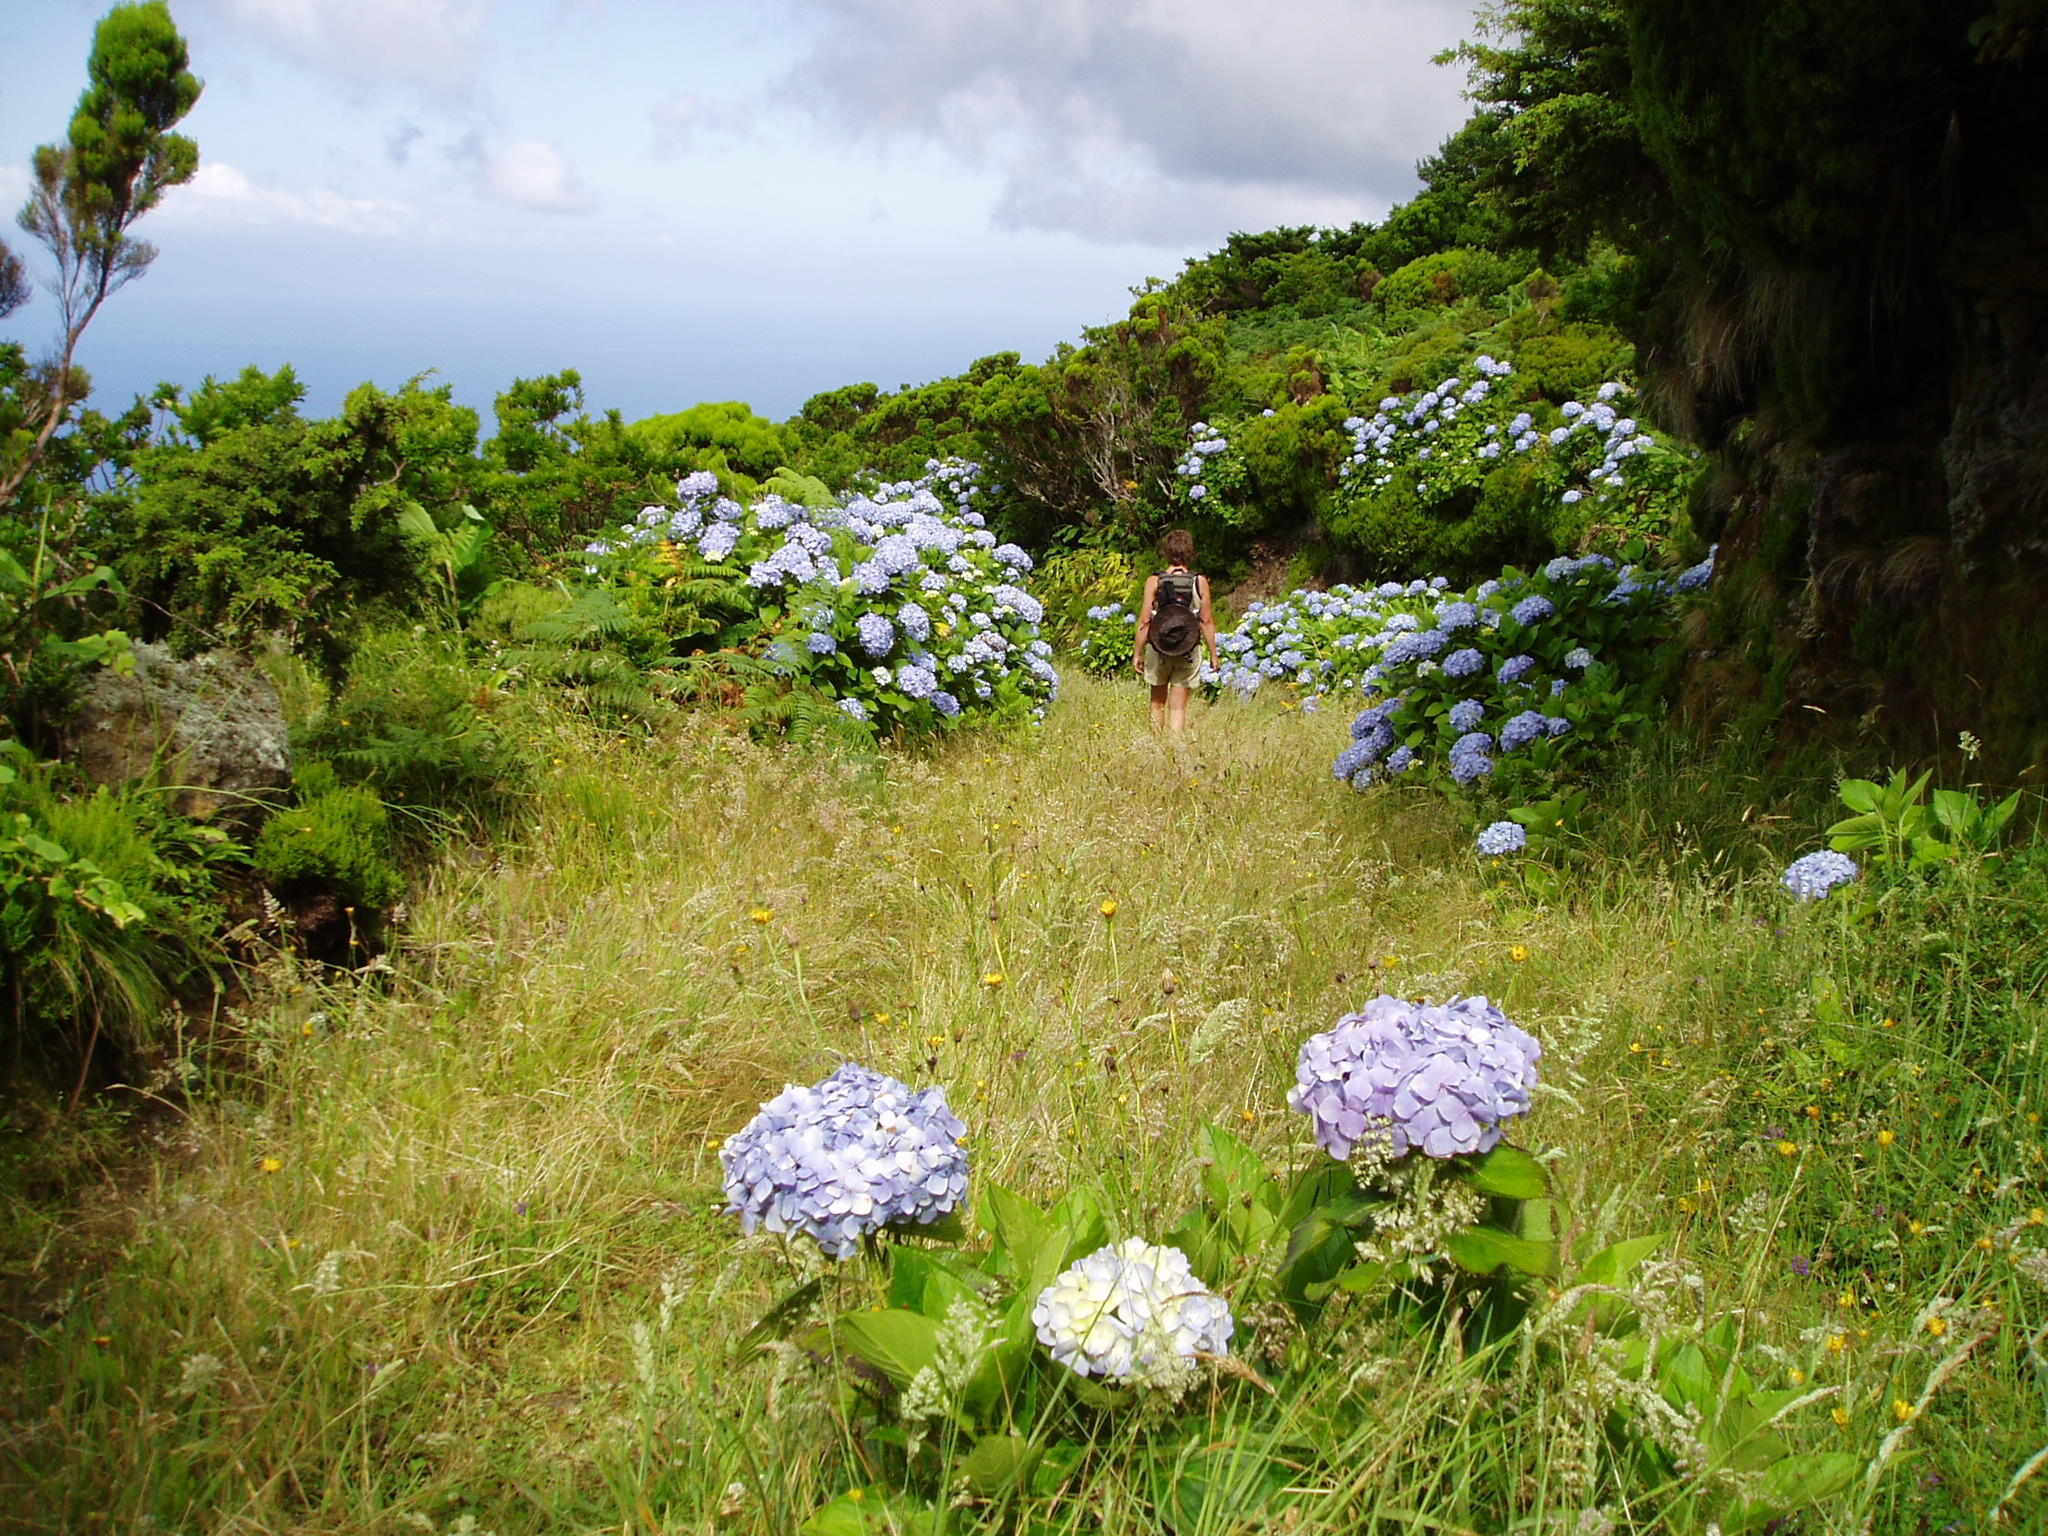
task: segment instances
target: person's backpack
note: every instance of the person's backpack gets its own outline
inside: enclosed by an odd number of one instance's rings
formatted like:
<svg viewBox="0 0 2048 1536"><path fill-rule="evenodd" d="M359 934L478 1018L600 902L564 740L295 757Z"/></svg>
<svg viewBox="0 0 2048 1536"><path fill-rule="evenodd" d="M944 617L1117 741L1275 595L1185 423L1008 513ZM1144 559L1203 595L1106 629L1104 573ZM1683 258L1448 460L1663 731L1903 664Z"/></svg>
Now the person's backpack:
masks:
<svg viewBox="0 0 2048 1536"><path fill-rule="evenodd" d="M1193 655L1201 642L1199 577L1185 572L1161 575L1155 593L1154 606L1148 633L1148 642L1163 658L1184 658Z"/></svg>

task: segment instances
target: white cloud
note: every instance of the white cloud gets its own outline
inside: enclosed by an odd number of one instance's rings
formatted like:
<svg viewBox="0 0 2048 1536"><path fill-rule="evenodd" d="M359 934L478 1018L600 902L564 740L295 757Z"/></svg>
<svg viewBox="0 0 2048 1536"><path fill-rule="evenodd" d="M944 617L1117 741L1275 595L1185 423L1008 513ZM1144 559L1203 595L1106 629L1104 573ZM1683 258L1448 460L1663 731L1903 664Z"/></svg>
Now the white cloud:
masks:
<svg viewBox="0 0 2048 1536"><path fill-rule="evenodd" d="M744 134L751 120L751 114L741 102L729 99L707 98L688 91L665 99L649 110L649 118L654 128L656 153L665 155L687 151L701 133L740 136Z"/></svg>
<svg viewBox="0 0 2048 1536"><path fill-rule="evenodd" d="M207 161L187 185L170 190L155 217L173 223L204 224L305 225L354 234L393 236L415 231L421 222L413 205L398 200L352 197L325 189L302 191L261 186L229 163Z"/></svg>
<svg viewBox="0 0 2048 1536"><path fill-rule="evenodd" d="M558 146L546 139L532 138L515 142L491 156L484 168L483 187L490 196L512 205L553 212L586 212L595 206L595 200L585 188L572 162Z"/></svg>
<svg viewBox="0 0 2048 1536"><path fill-rule="evenodd" d="M459 95L467 90L475 75L484 31L495 0L220 0L228 14L314 64L347 73L383 78L423 87L433 93Z"/></svg>
<svg viewBox="0 0 2048 1536"><path fill-rule="evenodd" d="M12 164L0 163L0 212L10 216L7 222L12 223L11 215L28 197L32 184L32 178L27 170Z"/></svg>
<svg viewBox="0 0 2048 1536"><path fill-rule="evenodd" d="M786 0L822 24L817 44L790 75L785 88L838 122L882 137L917 136L938 142L1005 179L998 216L1011 223L1076 230L1098 238L1173 241L1281 222L1340 222L1378 214L1413 188L1413 169L1465 116L1457 73L1431 65L1430 56L1471 30L1470 0L1306 0L1257 8L1236 0L885 0Z"/></svg>

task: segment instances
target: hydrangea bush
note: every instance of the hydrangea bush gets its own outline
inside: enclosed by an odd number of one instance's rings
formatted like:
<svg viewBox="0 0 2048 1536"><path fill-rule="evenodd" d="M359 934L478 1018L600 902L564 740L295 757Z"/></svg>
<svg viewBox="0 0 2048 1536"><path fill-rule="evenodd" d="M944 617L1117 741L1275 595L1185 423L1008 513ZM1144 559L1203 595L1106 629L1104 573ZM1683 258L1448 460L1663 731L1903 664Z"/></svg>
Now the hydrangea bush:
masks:
<svg viewBox="0 0 2048 1536"><path fill-rule="evenodd" d="M804 1234L832 1258L851 1258L863 1239L887 1228L928 1225L958 1208L967 1188L968 1157L960 1142L966 1127L950 1111L939 1087L916 1090L879 1072L848 1062L816 1086L788 1085L741 1131L727 1139L720 1152L728 1209L740 1215L744 1230Z"/></svg>
<svg viewBox="0 0 2048 1536"><path fill-rule="evenodd" d="M1137 613L1121 602L1093 606L1086 611L1086 627L1074 657L1084 671L1095 677L1114 677L1130 672L1134 650Z"/></svg>
<svg viewBox="0 0 2048 1536"><path fill-rule="evenodd" d="M1680 523L1684 500L1698 468L1697 458L1649 430L1632 404L1633 387L1618 379L1601 384L1591 401L1569 400L1558 406L1518 395L1510 362L1481 354L1465 373L1447 377L1432 388L1382 399L1373 415L1346 419L1350 440L1330 514L1333 526L1365 526L1398 504L1443 521L1487 520L1493 504L1532 498L1545 511L1544 530L1559 548L1579 546L1596 534L1616 538L1639 536L1656 543Z"/></svg>
<svg viewBox="0 0 2048 1536"><path fill-rule="evenodd" d="M1176 502L1192 519L1238 528L1258 517L1249 503L1247 467L1241 454L1234 449L1223 427L1199 420L1188 429L1189 444L1175 465Z"/></svg>
<svg viewBox="0 0 2048 1536"><path fill-rule="evenodd" d="M1226 1356L1235 1325L1227 1304L1197 1279L1184 1252L1131 1237L1099 1249L1067 1268L1037 1296L1031 1315L1038 1340L1050 1350L1054 1360L1079 1374L1137 1386L1172 1385L1200 1356Z"/></svg>
<svg viewBox="0 0 2048 1536"><path fill-rule="evenodd" d="M1358 683L1374 697L1352 726L1353 744L1334 760L1335 776L1359 789L1387 781L1440 779L1467 791L1491 787L1525 795L1549 787L1577 750L1603 748L1647 723L1659 662L1658 644L1670 631L1673 583L1603 555L1560 557L1527 574L1512 569L1463 593L1443 592L1418 627L1389 628L1358 643L1371 658Z"/></svg>
<svg viewBox="0 0 2048 1536"><path fill-rule="evenodd" d="M1490 1152L1502 1139L1506 1122L1527 1113L1541 1055L1540 1045L1484 996L1454 998L1442 1005L1425 1005L1383 994L1302 1045L1288 1106L1309 1116L1318 1142L1333 1158L1348 1160L1361 1142L1378 1141L1389 1158L1400 1158L1413 1149L1435 1159Z"/></svg>
<svg viewBox="0 0 2048 1536"><path fill-rule="evenodd" d="M747 507L718 493L717 477L702 471L678 483L678 507L646 507L634 522L588 545L585 571L601 581L625 583L672 579L680 552L743 573L764 631L774 635L767 657L784 674L837 700L842 713L880 733L936 730L967 718L1040 718L1059 688L1049 645L1038 634L1043 608L1024 586L1034 563L1021 547L999 542L973 504L981 492L979 466L959 461L932 461L922 479L881 484L826 507L803 506L772 494Z"/></svg>
<svg viewBox="0 0 2048 1536"><path fill-rule="evenodd" d="M1204 681L1247 697L1270 685L1299 690L1311 697L1358 688L1367 671L1378 661L1381 647L1374 638L1424 628L1449 581L1438 577L1360 587L1342 584L1325 591L1297 590L1278 602L1253 602L1235 629L1219 635L1220 669L1203 671Z"/></svg>

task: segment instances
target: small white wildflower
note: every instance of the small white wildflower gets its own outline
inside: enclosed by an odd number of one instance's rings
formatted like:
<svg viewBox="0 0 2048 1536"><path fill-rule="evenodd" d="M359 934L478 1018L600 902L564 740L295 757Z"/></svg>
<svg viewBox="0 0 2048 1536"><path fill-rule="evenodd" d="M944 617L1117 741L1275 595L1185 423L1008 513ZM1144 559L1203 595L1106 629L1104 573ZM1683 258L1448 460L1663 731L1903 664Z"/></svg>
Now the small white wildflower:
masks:
<svg viewBox="0 0 2048 1536"><path fill-rule="evenodd" d="M183 1363L179 1381L174 1390L177 1395L183 1397L193 1396L204 1390L224 1373L224 1362L216 1354L200 1352L187 1357Z"/></svg>

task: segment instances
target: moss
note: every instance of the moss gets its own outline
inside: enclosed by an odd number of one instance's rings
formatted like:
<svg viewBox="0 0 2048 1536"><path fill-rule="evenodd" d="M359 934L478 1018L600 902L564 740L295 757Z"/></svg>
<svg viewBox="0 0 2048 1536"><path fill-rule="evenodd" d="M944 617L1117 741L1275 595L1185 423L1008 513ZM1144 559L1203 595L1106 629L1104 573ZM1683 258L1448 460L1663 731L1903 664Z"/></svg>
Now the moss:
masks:
<svg viewBox="0 0 2048 1536"><path fill-rule="evenodd" d="M330 887L346 906L383 909L403 893L404 879L392 859L385 806L369 789L341 785L329 765L311 762L296 775L301 804L274 816L263 829L252 853L251 864L262 878L278 888Z"/></svg>
<svg viewBox="0 0 2048 1536"><path fill-rule="evenodd" d="M1809 478L1787 480L1766 506L1759 548L1759 563L1763 569L1782 580L1797 580L1806 575L1811 512L1816 494L1816 483Z"/></svg>

